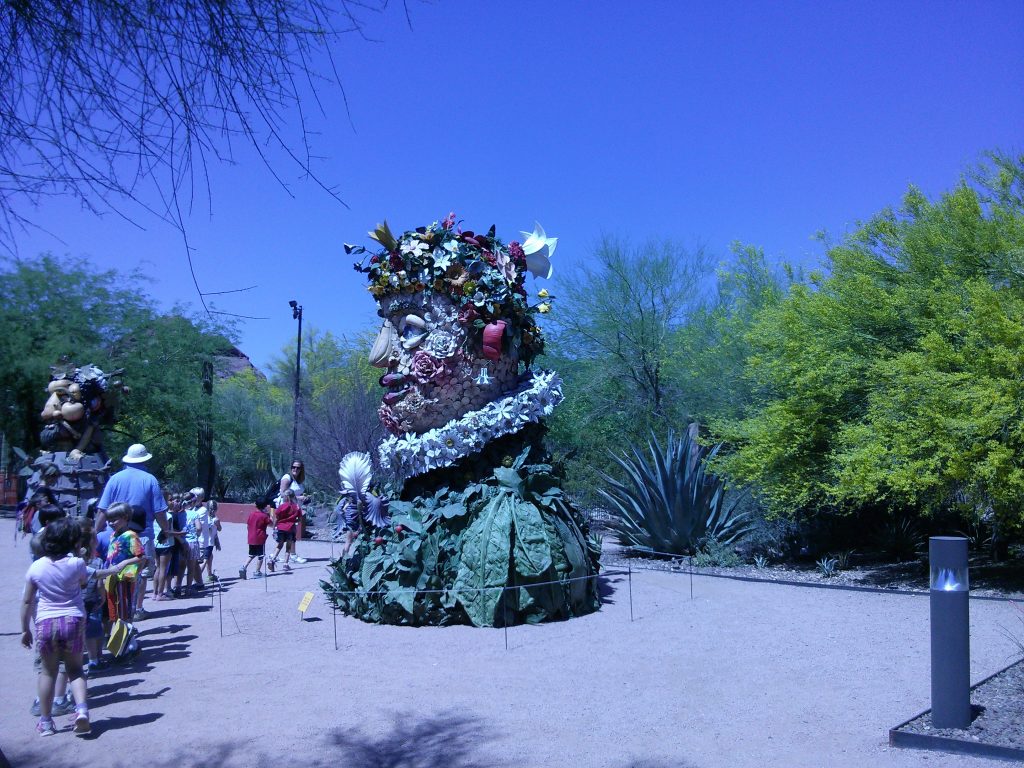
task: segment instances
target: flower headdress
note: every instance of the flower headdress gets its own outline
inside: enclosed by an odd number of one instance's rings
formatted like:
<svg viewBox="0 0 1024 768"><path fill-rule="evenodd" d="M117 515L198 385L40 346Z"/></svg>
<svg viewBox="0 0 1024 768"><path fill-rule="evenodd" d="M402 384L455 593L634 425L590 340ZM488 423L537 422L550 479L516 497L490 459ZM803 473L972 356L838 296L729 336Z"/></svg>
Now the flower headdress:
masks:
<svg viewBox="0 0 1024 768"><path fill-rule="evenodd" d="M539 277L551 277L550 258L557 244L557 238L547 238L539 223L533 233L523 233L527 239L523 245L515 241L505 244L497 238L493 225L485 235L456 228L455 214L451 213L442 221L394 236L386 221L368 234L384 248L374 253L360 246L345 244L346 253L369 254L369 259L355 264L355 269L368 275L368 290L379 300L394 295L437 292L448 296L458 308L460 322L479 331L488 345L485 330L500 324L499 332L511 335L526 364L543 351L543 337L532 314L549 311L548 301L530 307L524 280L528 271Z"/></svg>

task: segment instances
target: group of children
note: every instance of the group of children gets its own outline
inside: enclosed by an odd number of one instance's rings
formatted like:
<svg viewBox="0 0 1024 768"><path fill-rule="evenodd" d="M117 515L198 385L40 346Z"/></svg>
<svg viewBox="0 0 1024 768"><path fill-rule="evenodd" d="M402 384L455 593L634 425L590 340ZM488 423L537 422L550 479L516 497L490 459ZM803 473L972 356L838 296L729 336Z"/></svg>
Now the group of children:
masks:
<svg viewBox="0 0 1024 768"><path fill-rule="evenodd" d="M264 578L263 568L269 527L274 526L277 547L275 553L266 563L268 571L274 572L282 551L284 550L283 570L291 571L290 559L294 556L296 536L301 513L294 490L286 489L280 497L280 504L274 507L264 500L257 501L247 520L248 561L239 569L239 579L246 579L248 568L255 559L257 566L252 578Z"/></svg>
<svg viewBox="0 0 1024 768"><path fill-rule="evenodd" d="M159 601L183 597L187 592L195 593L204 589L206 584L217 580L213 567L215 553L219 548L219 535L222 525L217 515L217 502L205 500L205 490L199 486L181 494L168 494L168 514L172 529L164 532L156 521L154 530L156 558L154 581L154 600Z"/></svg>
<svg viewBox="0 0 1024 768"><path fill-rule="evenodd" d="M218 533L222 530L214 502L205 502L203 488L194 488L186 493L168 495L170 530L163 530L155 520L155 562L149 562L138 534L131 528L132 508L124 503L114 503L106 510L103 530L97 531L91 517L71 518L60 508L41 499L35 511L39 529L32 539L33 561L27 572L21 609L22 645L36 651L38 697L31 710L38 716L37 731L42 737L55 734L54 716L74 713L74 732L81 735L90 732L86 679L89 671L104 665L103 647L116 656L130 657L139 651L133 621L140 619L136 587L146 570L152 569L153 600L164 600L202 591L206 583L217 579L213 569L214 554L219 547ZM249 566L256 560L255 578L264 578L263 565L272 573L283 551L283 569L290 570L301 511L294 490L284 490L276 507L260 500L247 519L249 559L238 573L245 580ZM277 547L273 556L266 560L266 544L270 527L274 528ZM124 635L115 643L119 631Z"/></svg>

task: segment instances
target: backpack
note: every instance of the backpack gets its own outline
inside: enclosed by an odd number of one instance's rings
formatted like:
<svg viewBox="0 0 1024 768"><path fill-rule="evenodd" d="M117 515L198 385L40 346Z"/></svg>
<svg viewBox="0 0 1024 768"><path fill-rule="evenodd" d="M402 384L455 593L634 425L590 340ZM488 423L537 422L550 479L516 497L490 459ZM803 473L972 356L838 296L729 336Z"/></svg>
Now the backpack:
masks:
<svg viewBox="0 0 1024 768"><path fill-rule="evenodd" d="M276 504L279 491L279 482L275 481L271 482L266 491L261 498L267 505L276 507Z"/></svg>

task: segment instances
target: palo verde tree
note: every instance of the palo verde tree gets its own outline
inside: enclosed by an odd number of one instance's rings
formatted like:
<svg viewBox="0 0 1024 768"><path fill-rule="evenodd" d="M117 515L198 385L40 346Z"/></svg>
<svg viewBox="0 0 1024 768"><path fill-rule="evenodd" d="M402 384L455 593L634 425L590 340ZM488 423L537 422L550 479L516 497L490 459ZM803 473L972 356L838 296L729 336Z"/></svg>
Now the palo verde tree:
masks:
<svg viewBox="0 0 1024 768"><path fill-rule="evenodd" d="M760 386L753 414L726 425L718 433L735 447L717 466L738 480L756 484L777 514L842 512L880 505L907 515L974 515L1008 528L1021 526L1024 506L1024 156L994 156L984 167L933 202L911 187L900 210L884 210L828 251L829 273L792 286L784 301L763 311L749 336L753 346L748 373Z"/></svg>
<svg viewBox="0 0 1024 768"><path fill-rule="evenodd" d="M181 229L183 208L189 203L178 195L201 186L207 165L232 156L232 140L247 142L267 161L267 149L283 151L309 178L318 179L311 165L307 112L320 86L339 83L330 47L343 32L361 32L366 13L383 8L388 0L326 2L322 0L199 0L195 2L134 3L117 0L13 0L0 4L0 160L0 242L12 249L12 230L30 221L27 209L45 195L70 194L93 211L120 210L133 200Z"/></svg>

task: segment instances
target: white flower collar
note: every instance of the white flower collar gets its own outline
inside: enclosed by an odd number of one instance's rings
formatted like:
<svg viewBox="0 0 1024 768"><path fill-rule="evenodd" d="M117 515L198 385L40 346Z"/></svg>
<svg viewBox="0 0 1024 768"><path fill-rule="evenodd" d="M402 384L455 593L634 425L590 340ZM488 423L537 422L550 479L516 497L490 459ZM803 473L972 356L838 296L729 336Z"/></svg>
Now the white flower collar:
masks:
<svg viewBox="0 0 1024 768"><path fill-rule="evenodd" d="M481 450L485 444L499 437L517 432L528 424L550 415L563 398L560 377L553 371L534 372L515 393L489 403L479 410L469 412L423 434L407 433L385 439L378 448L381 468L388 474L397 488L401 487L408 478L451 465L465 457Z"/></svg>

